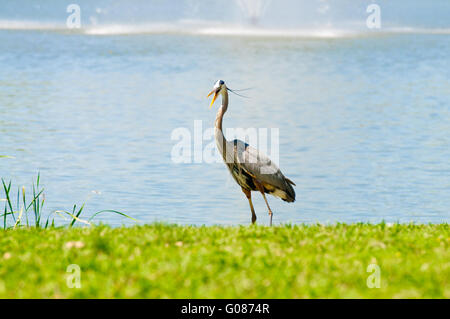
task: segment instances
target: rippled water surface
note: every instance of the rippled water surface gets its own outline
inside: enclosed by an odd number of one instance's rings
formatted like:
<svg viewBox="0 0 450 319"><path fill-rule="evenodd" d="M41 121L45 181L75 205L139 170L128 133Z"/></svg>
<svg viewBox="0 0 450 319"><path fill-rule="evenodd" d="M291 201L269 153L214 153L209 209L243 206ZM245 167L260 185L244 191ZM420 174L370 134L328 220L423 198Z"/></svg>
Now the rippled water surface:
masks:
<svg viewBox="0 0 450 319"><path fill-rule="evenodd" d="M162 221L186 224L249 224L250 216L247 200L230 176L223 163L205 163L177 164L171 160L171 151L176 142L170 138L174 128L185 127L193 133L195 120L202 120L203 130L213 126L217 106L210 110L206 95L219 77L232 88L253 88L245 93L250 99L230 95L230 106L224 121L224 127L279 128L280 166L285 175L296 182L297 201L289 204L269 196L276 223L411 221L423 223L450 221L450 36L446 34L390 34L329 38L225 36L173 34L137 34L104 36L43 30L0 30L0 155L10 155L14 158L0 158L0 176L13 182L14 186L29 186L39 171L45 189L47 211L70 209L72 205L86 202L87 215L101 209L118 209L144 222ZM254 192L254 202L260 223L268 223L267 212L261 196ZM132 223L115 215L104 215L99 220L114 225Z"/></svg>

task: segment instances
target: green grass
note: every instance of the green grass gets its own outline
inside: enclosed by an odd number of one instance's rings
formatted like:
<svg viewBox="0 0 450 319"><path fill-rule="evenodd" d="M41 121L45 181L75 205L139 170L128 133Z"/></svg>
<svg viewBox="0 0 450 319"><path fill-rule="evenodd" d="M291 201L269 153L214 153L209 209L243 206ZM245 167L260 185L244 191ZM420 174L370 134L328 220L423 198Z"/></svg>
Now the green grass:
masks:
<svg viewBox="0 0 450 319"><path fill-rule="evenodd" d="M82 219L81 216L85 206L84 204L77 208L77 205L73 205L72 211L58 210L48 213L44 216L43 210L45 201L44 189L40 187L40 174L38 174L36 181L32 183L32 193L27 195L26 189L24 186L17 188L17 192L13 193L11 181L7 182L2 178L1 180L2 184L0 190L0 200L5 202L3 211L0 215L3 229L14 229L24 227L47 228L55 226L55 217L59 217L65 220L67 227L72 227L77 222L91 226L91 222L97 215L105 213L113 213L136 221L137 220L121 212L114 210L101 210L91 215L89 219Z"/></svg>
<svg viewBox="0 0 450 319"><path fill-rule="evenodd" d="M329 226L313 225L265 227L261 226L223 227L195 227L154 224L153 225L113 228L105 226L45 229L28 227L0 231L0 298L6 298L101 298L121 297L138 298L372 298L450 298L450 234L448 224L431 225L381 224L340 224ZM69 288L67 284L67 267L73 263L80 267L81 288ZM367 279L372 273L366 272L370 263L380 266L380 288L367 288Z"/></svg>

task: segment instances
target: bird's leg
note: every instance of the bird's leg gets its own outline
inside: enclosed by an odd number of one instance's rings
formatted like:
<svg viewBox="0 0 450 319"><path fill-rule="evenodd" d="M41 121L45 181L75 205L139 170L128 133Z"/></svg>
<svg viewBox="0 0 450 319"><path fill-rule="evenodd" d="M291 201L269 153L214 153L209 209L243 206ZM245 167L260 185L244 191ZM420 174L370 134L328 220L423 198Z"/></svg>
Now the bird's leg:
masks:
<svg viewBox="0 0 450 319"><path fill-rule="evenodd" d="M270 220L269 226L272 226L272 218L273 214L268 202L266 198L264 188L262 184L257 181L254 180L254 183L258 189L261 193L263 197L268 208L268 209Z"/></svg>
<svg viewBox="0 0 450 319"><path fill-rule="evenodd" d="M261 192L268 208L268 209L270 220L269 226L272 226L272 222L273 212L272 212L267 200L265 194L263 190L262 192Z"/></svg>
<svg viewBox="0 0 450 319"><path fill-rule="evenodd" d="M242 190L246 196L249 202L250 207L252 214L252 224L254 224L255 223L257 218L255 213L251 198L251 191L246 189L242 188Z"/></svg>

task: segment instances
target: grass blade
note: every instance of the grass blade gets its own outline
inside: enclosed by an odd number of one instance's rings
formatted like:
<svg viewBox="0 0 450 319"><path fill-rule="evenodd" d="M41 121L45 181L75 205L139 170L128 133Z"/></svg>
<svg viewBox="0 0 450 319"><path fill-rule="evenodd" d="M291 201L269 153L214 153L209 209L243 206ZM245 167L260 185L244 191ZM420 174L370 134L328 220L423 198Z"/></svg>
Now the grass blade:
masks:
<svg viewBox="0 0 450 319"><path fill-rule="evenodd" d="M123 213L115 210L101 210L92 215L88 220L90 222L93 218L102 213L109 212L117 214L133 220L136 222L138 222L138 220Z"/></svg>
<svg viewBox="0 0 450 319"><path fill-rule="evenodd" d="M70 224L69 227L72 227L76 221L76 220L80 220L77 218L79 217L81 213L84 208L84 205L86 204L83 204L79 211L75 214L74 215L75 217ZM74 204L74 213L75 211L76 206Z"/></svg>
<svg viewBox="0 0 450 319"><path fill-rule="evenodd" d="M72 227L75 221L80 221L78 222L84 223L88 225L90 225L92 224L88 221L84 220L80 218L74 214L67 211L63 211L59 210L54 212L65 219L62 213L69 215L72 219L70 225L69 223L69 227Z"/></svg>
<svg viewBox="0 0 450 319"><path fill-rule="evenodd" d="M14 225L13 229L16 229L17 226L21 224L20 223L22 216L23 212L23 208L22 208L19 213L18 219L17 220L15 224Z"/></svg>

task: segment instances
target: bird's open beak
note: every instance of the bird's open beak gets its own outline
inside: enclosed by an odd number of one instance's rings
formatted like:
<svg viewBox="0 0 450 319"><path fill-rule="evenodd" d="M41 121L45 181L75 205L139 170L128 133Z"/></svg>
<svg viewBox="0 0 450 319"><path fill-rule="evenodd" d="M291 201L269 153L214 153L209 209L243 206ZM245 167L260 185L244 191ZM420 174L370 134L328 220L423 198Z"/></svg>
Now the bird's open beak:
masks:
<svg viewBox="0 0 450 319"><path fill-rule="evenodd" d="M212 101L210 105L210 109L211 108L215 101L218 95L219 90L218 89L214 89L206 96L208 97L214 93L214 95Z"/></svg>

